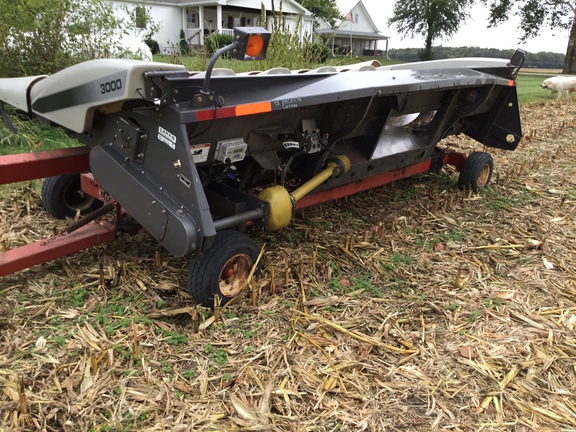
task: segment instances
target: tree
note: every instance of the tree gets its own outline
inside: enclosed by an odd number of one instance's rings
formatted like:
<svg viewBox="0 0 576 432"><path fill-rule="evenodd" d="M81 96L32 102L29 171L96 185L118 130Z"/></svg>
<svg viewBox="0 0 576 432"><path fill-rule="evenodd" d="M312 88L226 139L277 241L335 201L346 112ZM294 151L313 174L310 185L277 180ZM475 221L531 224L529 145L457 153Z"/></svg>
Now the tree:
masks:
<svg viewBox="0 0 576 432"><path fill-rule="evenodd" d="M397 0L394 5L393 14L388 23L390 25L395 25L398 33L404 36L422 35L425 39L425 46L419 53L420 60L430 60L435 58L432 48L434 40L448 37L454 35L459 29L462 23L469 17L468 11L474 0Z"/></svg>
<svg viewBox="0 0 576 432"><path fill-rule="evenodd" d="M333 27L337 26L336 25L343 17L336 3L336 0L295 0L299 3L304 7L310 11L317 17L323 18L325 20Z"/></svg>
<svg viewBox="0 0 576 432"><path fill-rule="evenodd" d="M520 28L523 32L520 36L520 41L524 41L537 35L542 27L570 29L568 44L563 69L563 74L576 74L576 0L480 0L486 5L488 5L490 12L490 19L489 24L492 26L497 25L507 20L515 7L514 14L521 18Z"/></svg>
<svg viewBox="0 0 576 432"><path fill-rule="evenodd" d="M90 59L106 57L134 57L133 53L123 48L123 36L154 31L157 27L154 23L146 22L146 30L138 29L136 25L142 25L142 19L138 21L134 11L126 8L120 14L104 0L0 0L0 76L14 76L50 74L76 63Z"/></svg>

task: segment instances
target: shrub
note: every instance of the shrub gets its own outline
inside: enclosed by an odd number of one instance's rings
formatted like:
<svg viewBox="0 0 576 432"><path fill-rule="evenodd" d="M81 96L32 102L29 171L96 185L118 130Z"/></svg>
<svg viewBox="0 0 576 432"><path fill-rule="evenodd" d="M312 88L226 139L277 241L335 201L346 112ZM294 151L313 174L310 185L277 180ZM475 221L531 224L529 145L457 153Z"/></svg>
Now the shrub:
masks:
<svg viewBox="0 0 576 432"><path fill-rule="evenodd" d="M116 57L131 57L122 44L124 35L130 35L138 39L142 29L136 28L135 22L128 18L120 18L115 9L125 10L125 16L132 17L134 12L127 6L111 6L110 2L103 0L21 0L17 2L0 0L3 16L0 26L0 76L16 76L50 74L80 62L97 58ZM148 18L146 25L148 34L153 34L157 29L157 25Z"/></svg>
<svg viewBox="0 0 576 432"><path fill-rule="evenodd" d="M217 50L232 43L234 39L233 36L224 34L213 33L206 41L206 46L207 50L210 55L214 54Z"/></svg>
<svg viewBox="0 0 576 432"><path fill-rule="evenodd" d="M180 38L179 42L180 52L181 55L188 55L190 52L188 41L187 41L185 33L183 29L181 29L180 32Z"/></svg>
<svg viewBox="0 0 576 432"><path fill-rule="evenodd" d="M147 44L151 51L153 55L157 54L160 52L160 48L158 43L156 40L149 38L144 41Z"/></svg>
<svg viewBox="0 0 576 432"><path fill-rule="evenodd" d="M325 63L327 59L331 52L330 48L326 45L312 42L307 44L305 48L307 57L311 63Z"/></svg>

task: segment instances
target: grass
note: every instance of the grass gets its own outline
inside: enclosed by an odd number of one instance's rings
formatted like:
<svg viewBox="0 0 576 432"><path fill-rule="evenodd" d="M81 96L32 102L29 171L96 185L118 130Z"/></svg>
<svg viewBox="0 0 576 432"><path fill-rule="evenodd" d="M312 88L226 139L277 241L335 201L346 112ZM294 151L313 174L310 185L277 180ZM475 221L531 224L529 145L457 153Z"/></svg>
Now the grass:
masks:
<svg viewBox="0 0 576 432"><path fill-rule="evenodd" d="M543 80L552 76L555 74L543 75L528 73L520 73L517 78L518 96L519 103L522 104L528 102L536 102L549 100L553 98L548 90L542 89L540 86Z"/></svg>
<svg viewBox="0 0 576 432"><path fill-rule="evenodd" d="M290 62L286 59L274 60L242 61L226 58L220 58L216 61L215 68L224 68L233 70L237 73L248 72L256 70L266 70L275 67L286 67L292 69L301 69L308 68L313 69L325 66L340 66L357 63L375 60L379 62L383 65L397 64L401 62L381 57L371 57L357 56L353 58L349 56L336 56L328 58L325 63L299 64L295 64L294 67L290 67ZM200 71L205 70L210 59L205 55L189 56L155 55L154 61L183 64L188 70L195 71Z"/></svg>
<svg viewBox="0 0 576 432"><path fill-rule="evenodd" d="M8 113L12 114L10 117L17 131L16 134L11 133L3 122L0 122L0 155L14 154L35 151L42 151L56 149L66 147L75 147L80 145L77 141L67 136L63 130L35 120L31 120L25 117L17 115L10 107L6 107Z"/></svg>

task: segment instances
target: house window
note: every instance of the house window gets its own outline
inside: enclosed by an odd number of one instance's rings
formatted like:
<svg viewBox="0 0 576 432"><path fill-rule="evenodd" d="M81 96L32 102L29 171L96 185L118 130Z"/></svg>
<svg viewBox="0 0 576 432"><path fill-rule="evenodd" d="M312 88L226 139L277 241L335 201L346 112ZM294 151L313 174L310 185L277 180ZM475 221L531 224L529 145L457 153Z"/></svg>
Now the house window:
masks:
<svg viewBox="0 0 576 432"><path fill-rule="evenodd" d="M145 29L147 25L147 18L146 11L145 7L141 6L136 6L135 11L135 23L137 28L141 29Z"/></svg>
<svg viewBox="0 0 576 432"><path fill-rule="evenodd" d="M194 13L192 9L188 9L186 10L187 14L187 24L188 28L192 28L196 27L197 21L197 17L196 13Z"/></svg>
<svg viewBox="0 0 576 432"><path fill-rule="evenodd" d="M359 19L359 15L357 14L355 14L354 17L354 23L355 23L357 24Z"/></svg>

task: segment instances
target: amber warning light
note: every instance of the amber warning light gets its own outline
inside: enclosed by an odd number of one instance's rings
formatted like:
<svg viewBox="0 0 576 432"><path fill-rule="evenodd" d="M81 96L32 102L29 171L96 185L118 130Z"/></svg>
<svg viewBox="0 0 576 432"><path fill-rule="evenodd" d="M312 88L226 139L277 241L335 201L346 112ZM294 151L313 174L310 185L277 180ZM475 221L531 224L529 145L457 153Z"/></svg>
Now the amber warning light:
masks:
<svg viewBox="0 0 576 432"><path fill-rule="evenodd" d="M244 60L261 60L265 58L268 45L270 38L270 32L263 28L259 27L236 27L234 30L234 41L237 45L231 54L235 59Z"/></svg>

